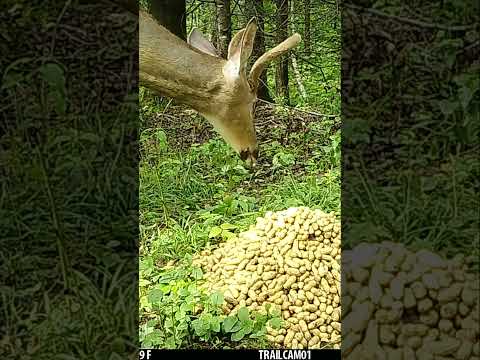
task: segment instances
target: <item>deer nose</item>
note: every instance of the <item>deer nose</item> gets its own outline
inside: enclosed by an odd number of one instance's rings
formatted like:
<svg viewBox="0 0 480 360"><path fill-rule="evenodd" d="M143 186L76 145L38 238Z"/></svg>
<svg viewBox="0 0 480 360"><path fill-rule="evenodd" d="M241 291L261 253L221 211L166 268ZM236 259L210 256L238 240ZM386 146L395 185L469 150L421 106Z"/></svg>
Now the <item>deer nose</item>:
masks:
<svg viewBox="0 0 480 360"><path fill-rule="evenodd" d="M240 152L240 156L241 158L249 168L255 167L258 156L258 149L251 150L249 149L245 149Z"/></svg>

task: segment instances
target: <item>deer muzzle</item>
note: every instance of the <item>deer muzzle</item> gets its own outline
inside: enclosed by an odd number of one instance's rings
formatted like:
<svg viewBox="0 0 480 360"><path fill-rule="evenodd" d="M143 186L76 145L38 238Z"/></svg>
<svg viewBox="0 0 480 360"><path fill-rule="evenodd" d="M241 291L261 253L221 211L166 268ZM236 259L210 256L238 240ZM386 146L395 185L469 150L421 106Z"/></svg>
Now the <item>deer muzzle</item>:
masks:
<svg viewBox="0 0 480 360"><path fill-rule="evenodd" d="M247 149L245 149L240 152L240 157L245 163L248 168L252 168L256 166L257 159L258 157L258 149L252 149L254 150Z"/></svg>

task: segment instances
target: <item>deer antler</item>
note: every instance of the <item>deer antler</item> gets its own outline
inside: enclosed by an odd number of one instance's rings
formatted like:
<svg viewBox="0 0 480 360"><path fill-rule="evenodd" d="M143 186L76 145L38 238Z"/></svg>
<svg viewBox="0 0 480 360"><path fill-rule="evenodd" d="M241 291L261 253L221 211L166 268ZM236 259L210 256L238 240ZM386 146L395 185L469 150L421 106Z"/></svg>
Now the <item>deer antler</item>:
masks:
<svg viewBox="0 0 480 360"><path fill-rule="evenodd" d="M269 62L282 55L289 50L297 45L301 40L301 36L297 33L294 34L275 47L265 53L259 58L255 62L252 67L249 74L249 81L252 87L252 91L256 91L258 86L259 78L261 74Z"/></svg>

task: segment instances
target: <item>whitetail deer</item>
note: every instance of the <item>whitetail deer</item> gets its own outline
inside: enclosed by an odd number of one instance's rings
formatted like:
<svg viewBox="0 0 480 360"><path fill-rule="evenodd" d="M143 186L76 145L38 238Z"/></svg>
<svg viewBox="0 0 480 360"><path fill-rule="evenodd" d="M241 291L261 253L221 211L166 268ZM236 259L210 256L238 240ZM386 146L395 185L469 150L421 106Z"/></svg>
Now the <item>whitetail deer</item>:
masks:
<svg viewBox="0 0 480 360"><path fill-rule="evenodd" d="M254 39L257 27L254 18L233 37L229 45L227 61L220 57L216 49L203 35L198 29L192 29L186 43L161 26L147 13L140 11L139 25L140 53L140 80L141 84L161 94L172 98L191 107L205 117L228 143L249 166L255 165L258 154L257 142L253 118L253 112L260 75L268 63L298 44L301 39L300 34L295 34L261 56L253 65L247 77L246 65L252 52Z"/></svg>

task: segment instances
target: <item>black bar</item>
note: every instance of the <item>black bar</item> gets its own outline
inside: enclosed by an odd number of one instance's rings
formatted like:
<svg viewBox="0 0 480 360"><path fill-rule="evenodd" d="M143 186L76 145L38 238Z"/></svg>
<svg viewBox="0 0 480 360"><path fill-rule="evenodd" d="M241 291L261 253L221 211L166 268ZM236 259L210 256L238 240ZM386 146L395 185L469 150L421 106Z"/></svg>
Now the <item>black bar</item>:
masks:
<svg viewBox="0 0 480 360"><path fill-rule="evenodd" d="M183 356L195 356L195 358L207 358L210 360L226 360L245 359L268 360L312 360L317 359L328 360L341 359L341 354L340 350L328 349L301 350L293 349L271 349L267 350L263 349L211 350L198 349L192 350L174 350L152 349L141 349L139 353L139 360L155 360L160 359L183 358Z"/></svg>

